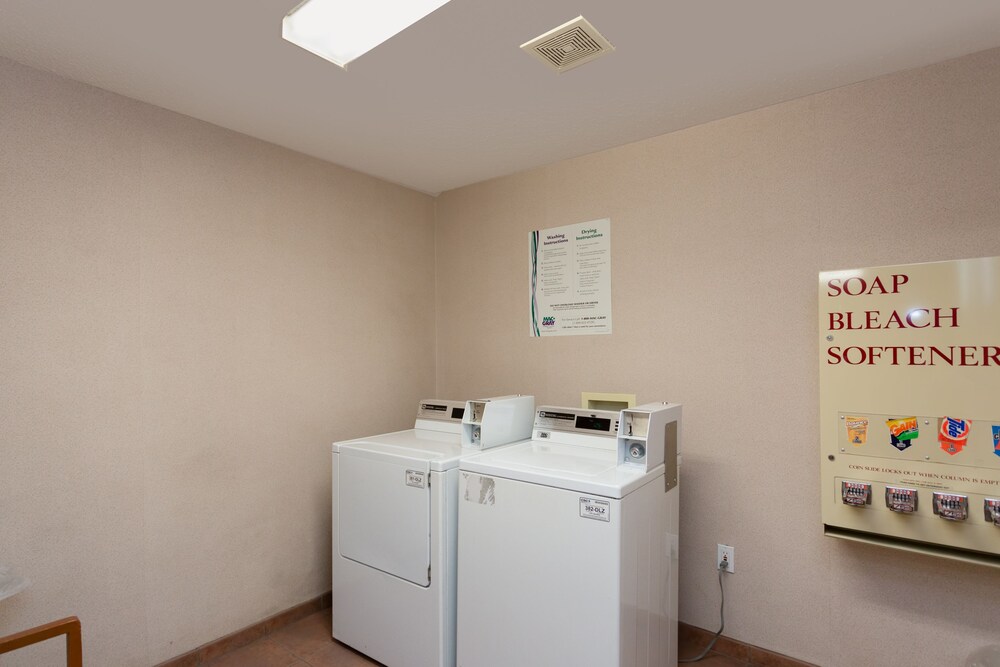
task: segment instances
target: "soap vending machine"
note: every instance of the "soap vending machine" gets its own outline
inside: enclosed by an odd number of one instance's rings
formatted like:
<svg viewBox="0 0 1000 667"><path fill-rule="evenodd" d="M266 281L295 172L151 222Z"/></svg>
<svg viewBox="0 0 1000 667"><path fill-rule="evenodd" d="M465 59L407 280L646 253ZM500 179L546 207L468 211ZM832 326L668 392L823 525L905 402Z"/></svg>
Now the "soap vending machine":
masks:
<svg viewBox="0 0 1000 667"><path fill-rule="evenodd" d="M820 426L823 524L828 535L1000 567L1000 301L1000 258L979 259L825 272L819 276Z"/></svg>

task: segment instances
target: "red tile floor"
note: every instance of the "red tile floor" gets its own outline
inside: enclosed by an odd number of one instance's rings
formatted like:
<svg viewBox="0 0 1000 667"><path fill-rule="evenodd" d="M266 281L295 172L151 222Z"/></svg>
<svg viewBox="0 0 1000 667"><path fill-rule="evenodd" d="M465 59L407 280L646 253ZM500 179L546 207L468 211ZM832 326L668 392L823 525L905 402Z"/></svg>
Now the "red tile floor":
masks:
<svg viewBox="0 0 1000 667"><path fill-rule="evenodd" d="M331 639L331 616L328 608L278 630L252 643L232 651L206 664L212 667L353 667L378 666L376 662ZM747 667L747 663L714 652L695 664L703 667ZM683 642L679 648L680 658L691 656L700 652L700 646Z"/></svg>

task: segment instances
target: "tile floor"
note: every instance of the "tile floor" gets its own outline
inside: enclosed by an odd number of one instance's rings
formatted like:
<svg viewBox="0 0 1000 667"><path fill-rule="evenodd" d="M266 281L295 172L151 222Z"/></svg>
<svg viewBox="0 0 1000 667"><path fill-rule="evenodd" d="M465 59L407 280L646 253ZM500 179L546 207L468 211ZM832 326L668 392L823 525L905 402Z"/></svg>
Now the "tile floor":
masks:
<svg viewBox="0 0 1000 667"><path fill-rule="evenodd" d="M232 651L206 664L211 667L353 667L378 666L378 664L344 645L332 640L330 609L325 609L278 630L250 644ZM703 660L695 664L701 667L747 667L748 663L712 652ZM699 646L683 642L678 650L681 658L695 655L701 650Z"/></svg>

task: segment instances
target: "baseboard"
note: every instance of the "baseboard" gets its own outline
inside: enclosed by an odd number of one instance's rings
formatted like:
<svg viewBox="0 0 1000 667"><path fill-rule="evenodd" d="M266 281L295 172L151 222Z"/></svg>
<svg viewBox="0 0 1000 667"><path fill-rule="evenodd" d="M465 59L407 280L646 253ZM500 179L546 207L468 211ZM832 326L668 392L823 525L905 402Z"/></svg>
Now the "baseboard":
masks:
<svg viewBox="0 0 1000 667"><path fill-rule="evenodd" d="M224 654L253 642L314 613L331 607L331 592L322 595L278 613L235 632L207 643L179 656L160 663L155 667L197 667L206 664ZM756 667L818 667L812 664L721 635L715 645L713 651ZM701 652L715 633L681 622L679 626L679 643L692 655L679 655L680 659L691 657Z"/></svg>
<svg viewBox="0 0 1000 667"><path fill-rule="evenodd" d="M715 645L712 651L756 667L817 667L816 665L802 661L765 649L721 635ZM679 655L680 659L695 657L705 648L715 633L681 622L678 629L679 645L684 647L685 654Z"/></svg>
<svg viewBox="0 0 1000 667"><path fill-rule="evenodd" d="M212 641L181 655L158 664L156 667L198 667L207 663L226 653L264 637L281 628L331 606L331 592L322 595L278 613L226 636Z"/></svg>

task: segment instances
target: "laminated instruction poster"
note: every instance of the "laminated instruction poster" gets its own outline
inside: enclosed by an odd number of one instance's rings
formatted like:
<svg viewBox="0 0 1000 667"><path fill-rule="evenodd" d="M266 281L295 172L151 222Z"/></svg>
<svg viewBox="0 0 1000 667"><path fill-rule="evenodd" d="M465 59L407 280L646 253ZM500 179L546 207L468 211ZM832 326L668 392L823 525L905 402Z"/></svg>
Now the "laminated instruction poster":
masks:
<svg viewBox="0 0 1000 667"><path fill-rule="evenodd" d="M610 227L610 218L578 224L533 231L530 238L530 275L531 333L532 337L563 335L610 334L612 329Z"/></svg>

